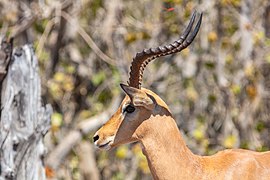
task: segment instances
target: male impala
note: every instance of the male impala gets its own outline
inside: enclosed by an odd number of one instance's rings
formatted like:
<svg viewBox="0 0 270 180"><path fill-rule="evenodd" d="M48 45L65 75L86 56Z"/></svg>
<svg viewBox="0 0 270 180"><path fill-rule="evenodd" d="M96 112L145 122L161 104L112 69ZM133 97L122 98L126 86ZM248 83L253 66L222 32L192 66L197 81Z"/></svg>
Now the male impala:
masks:
<svg viewBox="0 0 270 180"><path fill-rule="evenodd" d="M159 57L179 52L191 44L199 30L202 19L202 14L200 14L198 22L191 35L190 34L197 13L193 13L192 17L185 31L180 39L171 44L162 47L147 49L137 54L132 63L128 85L121 84L121 87L126 94L126 96L115 114L110 118L108 122L97 131L93 138L95 144L98 148L108 150L119 145L132 142L140 142L142 150L147 159L149 167L154 179L163 179L174 180L189 179L193 180L198 179L211 179L215 180L226 179L233 179L237 180L242 179L248 179L252 180L259 179L265 180L270 178L270 151L261 153L240 149L235 149L222 151L212 156L199 156L192 153L186 145L182 137L167 105L160 97L150 90L141 87L142 76L145 66L151 61Z"/></svg>

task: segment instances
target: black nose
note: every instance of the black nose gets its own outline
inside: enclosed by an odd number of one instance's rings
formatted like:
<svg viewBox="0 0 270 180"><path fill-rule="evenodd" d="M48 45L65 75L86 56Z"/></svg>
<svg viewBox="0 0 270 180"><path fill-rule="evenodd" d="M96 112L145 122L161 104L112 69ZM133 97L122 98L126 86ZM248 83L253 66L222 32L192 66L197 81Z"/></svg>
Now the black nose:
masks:
<svg viewBox="0 0 270 180"><path fill-rule="evenodd" d="M99 136L97 135L93 137L94 142L98 140L99 138Z"/></svg>

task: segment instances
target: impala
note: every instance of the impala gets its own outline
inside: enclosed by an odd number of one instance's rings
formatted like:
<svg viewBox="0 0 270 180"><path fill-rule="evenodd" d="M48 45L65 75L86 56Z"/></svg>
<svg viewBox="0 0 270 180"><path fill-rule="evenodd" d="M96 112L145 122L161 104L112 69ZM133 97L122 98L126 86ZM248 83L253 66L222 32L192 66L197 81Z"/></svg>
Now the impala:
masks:
<svg viewBox="0 0 270 180"><path fill-rule="evenodd" d="M136 54L131 64L129 81L127 85L122 84L120 85L126 95L117 111L96 133L93 138L95 145L101 149L108 150L119 145L132 142L140 142L142 150L147 159L151 173L154 179L166 179L170 180L177 179L189 179L193 180L198 179L211 179L215 180L226 179L233 179L237 180L242 179L261 179L263 180L270 179L270 151L261 153L240 149L234 149L221 151L214 155L210 156L201 156L193 154L186 145L167 105L158 95L151 91L141 87L142 77L144 69L149 62L159 57L179 52L190 45L198 33L202 19L202 14L200 14L195 28L192 28L196 17L197 12L194 12L186 29L180 39L168 45L155 48L146 49L141 52Z"/></svg>

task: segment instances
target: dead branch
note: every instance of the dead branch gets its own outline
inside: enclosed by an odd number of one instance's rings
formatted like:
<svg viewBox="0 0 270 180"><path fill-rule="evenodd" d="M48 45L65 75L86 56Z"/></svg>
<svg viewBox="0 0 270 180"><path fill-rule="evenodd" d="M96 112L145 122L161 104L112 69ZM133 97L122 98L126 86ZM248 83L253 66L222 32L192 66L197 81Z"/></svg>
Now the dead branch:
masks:
<svg viewBox="0 0 270 180"><path fill-rule="evenodd" d="M88 142L84 142L84 141L80 143L78 147L78 155L80 160L80 164L79 167L82 174L84 180L99 180L100 178L99 171L98 171L93 147L92 147L93 145Z"/></svg>
<svg viewBox="0 0 270 180"><path fill-rule="evenodd" d="M101 51L99 47L98 47L90 36L84 31L82 27L79 26L78 28L78 32L85 41L93 50L101 59L109 64L114 65L116 64L115 60L113 60L113 59L109 57ZM71 16L67 13L66 12L62 12L61 14L63 18L64 18L72 25L73 25Z"/></svg>
<svg viewBox="0 0 270 180"><path fill-rule="evenodd" d="M50 117L52 113L52 107L49 105L43 106L41 103L41 91L40 78L38 72L38 62L32 47L29 45L24 45L24 46L13 51L11 61L9 64L7 74L3 82L1 92L1 109L0 132L0 179L19 179L23 180L30 179L37 180L35 179L46 180L43 161L46 151L46 149L43 143L43 138L50 128ZM10 47L9 47L7 52L9 57Z"/></svg>
<svg viewBox="0 0 270 180"><path fill-rule="evenodd" d="M57 145L51 153L47 156L46 163L47 166L55 170L58 168L61 163L65 158L73 147L79 143L84 135L85 135L91 131L96 130L96 129L107 121L112 113L113 112L115 111L118 106L120 102L120 97L116 97L112 102L111 106L105 111L104 112L100 114L84 120L80 123L78 125L76 129L69 132L67 136L61 141L59 145Z"/></svg>

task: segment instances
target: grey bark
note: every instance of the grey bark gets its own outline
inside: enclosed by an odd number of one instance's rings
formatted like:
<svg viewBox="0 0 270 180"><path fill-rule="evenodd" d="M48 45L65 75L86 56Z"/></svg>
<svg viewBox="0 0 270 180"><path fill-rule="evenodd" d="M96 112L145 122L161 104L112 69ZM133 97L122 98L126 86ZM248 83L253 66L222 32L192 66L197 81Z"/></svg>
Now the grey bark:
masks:
<svg viewBox="0 0 270 180"><path fill-rule="evenodd" d="M43 163L43 158L46 152L46 149L43 142L43 139L50 127L50 117L52 113L52 109L50 105L43 106L41 103L41 91L40 78L38 72L38 62L32 47L29 45L24 45L23 47L15 49L12 54L12 57L7 68L7 73L4 80L3 80L1 92L1 109L0 132L0 180L8 179L33 180L46 180L45 169Z"/></svg>

